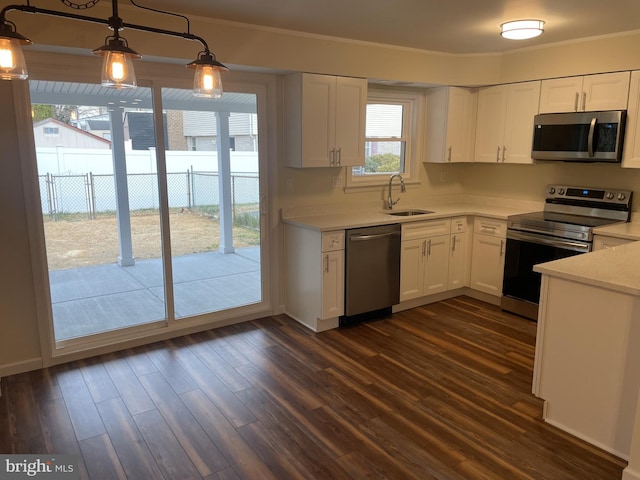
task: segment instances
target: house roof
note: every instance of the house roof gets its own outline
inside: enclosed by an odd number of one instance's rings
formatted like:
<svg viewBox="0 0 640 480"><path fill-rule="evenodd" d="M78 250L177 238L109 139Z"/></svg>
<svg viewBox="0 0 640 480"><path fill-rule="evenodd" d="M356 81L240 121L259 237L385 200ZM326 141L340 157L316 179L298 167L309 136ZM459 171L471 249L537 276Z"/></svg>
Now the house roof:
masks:
<svg viewBox="0 0 640 480"><path fill-rule="evenodd" d="M95 140L100 141L108 145L111 145L111 141L108 140L101 137L88 132L81 129L65 123L53 118L48 118L34 123L34 128L36 127L43 126L49 124L55 124L56 126L70 130L77 134L84 135L90 137Z"/></svg>

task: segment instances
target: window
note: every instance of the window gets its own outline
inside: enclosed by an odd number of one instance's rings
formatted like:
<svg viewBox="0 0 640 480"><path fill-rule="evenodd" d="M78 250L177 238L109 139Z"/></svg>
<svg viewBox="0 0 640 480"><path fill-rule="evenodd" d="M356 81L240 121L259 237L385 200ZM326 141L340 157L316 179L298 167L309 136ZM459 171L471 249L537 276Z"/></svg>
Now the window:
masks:
<svg viewBox="0 0 640 480"><path fill-rule="evenodd" d="M415 170L413 154L415 150L413 139L416 133L420 95L406 92L386 91L370 91L366 109L365 156L365 165L352 168L348 174L347 186L373 185L385 182L392 173L400 173L407 179L418 176Z"/></svg>
<svg viewBox="0 0 640 480"><path fill-rule="evenodd" d="M59 128L57 127L43 127L43 133L46 135L59 135Z"/></svg>

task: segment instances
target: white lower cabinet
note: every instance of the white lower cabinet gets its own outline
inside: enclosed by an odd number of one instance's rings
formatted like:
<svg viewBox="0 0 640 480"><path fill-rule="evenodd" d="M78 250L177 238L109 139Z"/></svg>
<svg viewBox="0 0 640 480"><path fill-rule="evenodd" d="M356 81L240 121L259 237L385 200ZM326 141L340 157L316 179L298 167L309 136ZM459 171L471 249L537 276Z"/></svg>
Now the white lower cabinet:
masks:
<svg viewBox="0 0 640 480"><path fill-rule="evenodd" d="M506 221L480 217L475 217L474 222L474 228L470 280L470 288L495 296L501 296L503 279L506 242Z"/></svg>
<svg viewBox="0 0 640 480"><path fill-rule="evenodd" d="M470 269L469 262L471 250L470 235L467 217L456 217L451 220L451 231L449 255L448 286L448 290L469 286L469 273Z"/></svg>
<svg viewBox="0 0 640 480"><path fill-rule="evenodd" d="M285 240L286 262L286 313L292 317L315 331L321 331L337 327L339 322L338 317L344 314L344 230L323 232L288 224L286 228Z"/></svg>
<svg viewBox="0 0 640 480"><path fill-rule="evenodd" d="M448 290L448 275L451 219L445 219L420 222L414 222L403 224L402 229L400 301L408 300Z"/></svg>

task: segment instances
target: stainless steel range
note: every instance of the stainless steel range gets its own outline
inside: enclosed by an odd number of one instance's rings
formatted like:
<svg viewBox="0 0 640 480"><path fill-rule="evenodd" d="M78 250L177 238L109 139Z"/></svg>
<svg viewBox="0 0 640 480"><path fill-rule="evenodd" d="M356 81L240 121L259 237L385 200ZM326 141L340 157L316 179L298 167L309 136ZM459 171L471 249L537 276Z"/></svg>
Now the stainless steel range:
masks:
<svg viewBox="0 0 640 480"><path fill-rule="evenodd" d="M508 222L503 289L501 309L537 320L540 289L540 274L533 272L533 265L592 251L593 228L609 224L629 221L631 209L632 191L556 185L547 185L544 211L507 217Z"/></svg>

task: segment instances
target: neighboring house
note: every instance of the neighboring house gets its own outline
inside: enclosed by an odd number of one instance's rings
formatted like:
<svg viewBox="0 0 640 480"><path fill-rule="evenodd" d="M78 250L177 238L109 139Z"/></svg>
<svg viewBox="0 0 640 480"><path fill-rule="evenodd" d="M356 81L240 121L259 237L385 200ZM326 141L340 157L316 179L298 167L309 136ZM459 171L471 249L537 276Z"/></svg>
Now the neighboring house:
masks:
<svg viewBox="0 0 640 480"><path fill-rule="evenodd" d="M93 118L82 121L83 125L83 130L108 140L111 140L111 126L110 122L108 118Z"/></svg>
<svg viewBox="0 0 640 480"><path fill-rule="evenodd" d="M125 113L124 126L126 139L131 139L131 145L133 150L148 150L156 147L153 113L149 112L141 112L127 111ZM167 128L166 113L165 116L165 130L164 134L165 138L165 149L168 149L169 144Z"/></svg>
<svg viewBox="0 0 640 480"><path fill-rule="evenodd" d="M49 118L35 123L33 127L36 147L55 147L62 146L72 148L86 148L107 149L111 149L111 141L60 121L52 118Z"/></svg>
<svg viewBox="0 0 640 480"><path fill-rule="evenodd" d="M193 151L211 151L216 149L216 131L217 127L215 114L211 112L189 111L183 111L183 135L186 140L187 149ZM235 113L231 112L229 119L229 131L230 135L231 149L235 151L257 151L257 115L252 113Z"/></svg>

